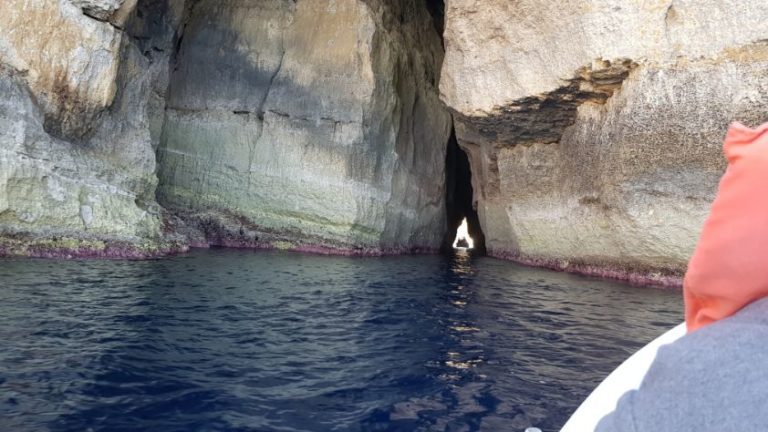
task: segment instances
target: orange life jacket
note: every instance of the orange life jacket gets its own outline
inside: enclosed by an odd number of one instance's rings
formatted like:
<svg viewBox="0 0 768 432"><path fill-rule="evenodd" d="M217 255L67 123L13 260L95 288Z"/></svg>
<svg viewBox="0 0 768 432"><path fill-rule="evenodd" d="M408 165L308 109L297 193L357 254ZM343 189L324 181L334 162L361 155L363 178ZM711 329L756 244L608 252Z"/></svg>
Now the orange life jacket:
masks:
<svg viewBox="0 0 768 432"><path fill-rule="evenodd" d="M720 183L719 189L684 280L685 317L689 332L731 315L752 302L768 295L768 122L755 130L738 123L730 126L724 145L724 151L729 165Z"/></svg>

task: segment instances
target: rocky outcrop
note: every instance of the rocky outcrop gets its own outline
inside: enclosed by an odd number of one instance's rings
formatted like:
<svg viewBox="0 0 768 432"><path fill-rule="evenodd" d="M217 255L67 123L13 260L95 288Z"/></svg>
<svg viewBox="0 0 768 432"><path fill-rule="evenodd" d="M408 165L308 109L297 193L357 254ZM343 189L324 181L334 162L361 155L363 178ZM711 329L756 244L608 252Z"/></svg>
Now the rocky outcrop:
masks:
<svg viewBox="0 0 768 432"><path fill-rule="evenodd" d="M163 232L161 211L154 198L157 183L153 143L158 141L164 105L168 63L182 6L179 2L142 1L137 10L135 2L41 0L35 2L8 0L0 4L0 113L0 254L42 255L135 256L163 253L178 247Z"/></svg>
<svg viewBox="0 0 768 432"><path fill-rule="evenodd" d="M696 242L724 166L721 145L727 125L735 119L755 126L768 118L768 11L755 1L661 1L639 2L579 0L551 3L532 0L478 3L466 0L448 0L446 15L446 56L441 85L441 97L454 110L458 141L471 158L476 203L490 254L530 263L586 273L676 285Z"/></svg>
<svg viewBox="0 0 768 432"><path fill-rule="evenodd" d="M440 38L424 2L371 0L303 1L199 0L190 12L172 80L160 152L160 202L181 217L195 243L245 247L273 246L294 249L359 254L439 248L445 228L445 151L451 124L450 115L439 100L437 87L443 54Z"/></svg>

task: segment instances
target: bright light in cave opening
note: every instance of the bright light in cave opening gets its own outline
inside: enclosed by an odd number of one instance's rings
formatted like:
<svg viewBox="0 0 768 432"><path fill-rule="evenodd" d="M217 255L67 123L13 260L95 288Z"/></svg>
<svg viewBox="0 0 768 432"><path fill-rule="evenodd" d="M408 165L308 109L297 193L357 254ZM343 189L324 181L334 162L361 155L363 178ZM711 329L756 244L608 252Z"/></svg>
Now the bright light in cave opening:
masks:
<svg viewBox="0 0 768 432"><path fill-rule="evenodd" d="M467 220L465 217L462 222L457 231L456 237L453 243L453 248L458 249L474 249L474 241L470 236L468 232L468 225Z"/></svg>

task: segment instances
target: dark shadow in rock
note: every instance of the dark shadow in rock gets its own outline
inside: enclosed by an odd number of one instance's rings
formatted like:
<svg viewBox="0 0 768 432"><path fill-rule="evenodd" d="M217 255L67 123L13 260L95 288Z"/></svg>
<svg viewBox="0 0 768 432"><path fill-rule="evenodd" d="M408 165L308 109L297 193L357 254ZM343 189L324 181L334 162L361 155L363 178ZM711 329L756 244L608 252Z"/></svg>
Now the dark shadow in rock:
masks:
<svg viewBox="0 0 768 432"><path fill-rule="evenodd" d="M438 34L442 37L444 32L445 24L445 4L444 0L426 0L426 5L433 19L435 29Z"/></svg>
<svg viewBox="0 0 768 432"><path fill-rule="evenodd" d="M450 253L457 230L465 217L467 219L468 231L474 242L474 253L481 255L486 255L485 238L473 200L472 176L468 156L459 146L454 129L451 134L448 145L446 157L446 208L448 225L442 248L444 253Z"/></svg>

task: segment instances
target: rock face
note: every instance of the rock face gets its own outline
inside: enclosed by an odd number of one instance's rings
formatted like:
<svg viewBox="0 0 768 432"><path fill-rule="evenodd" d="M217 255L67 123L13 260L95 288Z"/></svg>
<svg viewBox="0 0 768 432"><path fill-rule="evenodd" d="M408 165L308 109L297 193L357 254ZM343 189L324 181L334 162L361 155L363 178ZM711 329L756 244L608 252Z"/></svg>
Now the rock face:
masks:
<svg viewBox="0 0 768 432"><path fill-rule="evenodd" d="M7 0L0 4L0 226L0 254L43 255L143 256L192 245L279 247L361 254L439 248L445 229L445 154L452 121L437 92L443 55L442 42L426 1L392 0L226 0ZM156 195L173 214L158 205Z"/></svg>
<svg viewBox="0 0 768 432"><path fill-rule="evenodd" d="M200 0L190 11L172 79L160 152L160 202L180 216L192 229L192 238L198 243L234 246L270 246L347 253L371 253L439 248L445 228L445 153L452 120L439 99L437 87L443 52L440 38L424 1L403 0L269 1L237 0Z"/></svg>
<svg viewBox="0 0 768 432"><path fill-rule="evenodd" d="M768 12L757 0L567 0L563 1L367 0L5 0L0 3L0 200L0 254L142 256L197 245L280 248L354 254L432 250L451 242L448 233L464 218L491 255L563 269L673 284L684 271L724 166L720 148L725 129L733 119L753 126L768 119Z"/></svg>
<svg viewBox="0 0 768 432"><path fill-rule="evenodd" d="M471 158L475 199L490 255L580 272L675 284L691 254L724 167L721 145L727 125L735 119L754 126L768 119L768 12L760 2L750 0L718 1L669 0L661 1L578 0L548 3L533 0L483 2L448 0L446 14L446 55L441 84L441 97L454 110L458 141Z"/></svg>
<svg viewBox="0 0 768 432"><path fill-rule="evenodd" d="M173 50L174 30L182 8L180 4L144 1L137 10L135 2L75 1L44 0L30 1L7 0L0 4L0 133L0 254L51 255L142 256L166 251L172 247L163 234L159 207L154 198L157 181L153 143L159 140L160 125L154 119L163 115L169 53Z"/></svg>

